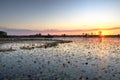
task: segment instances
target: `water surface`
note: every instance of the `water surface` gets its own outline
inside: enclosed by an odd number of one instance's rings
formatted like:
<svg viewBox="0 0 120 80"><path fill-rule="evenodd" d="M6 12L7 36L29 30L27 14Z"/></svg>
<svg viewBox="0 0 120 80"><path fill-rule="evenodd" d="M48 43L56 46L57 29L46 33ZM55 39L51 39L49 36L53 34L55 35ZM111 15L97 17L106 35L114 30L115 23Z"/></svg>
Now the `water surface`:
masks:
<svg viewBox="0 0 120 80"><path fill-rule="evenodd" d="M37 48L30 50L24 50L20 49L21 46L35 44L42 44L47 42L45 41L29 41L8 43L0 44L0 48L6 48L11 47L15 49L16 49L16 51L8 52L0 52L0 80L8 79L23 79L27 80L31 79L46 80L120 80L120 38L56 38L59 39L66 40L70 40L74 41L70 43L60 44L59 45L55 47L43 48Z"/></svg>

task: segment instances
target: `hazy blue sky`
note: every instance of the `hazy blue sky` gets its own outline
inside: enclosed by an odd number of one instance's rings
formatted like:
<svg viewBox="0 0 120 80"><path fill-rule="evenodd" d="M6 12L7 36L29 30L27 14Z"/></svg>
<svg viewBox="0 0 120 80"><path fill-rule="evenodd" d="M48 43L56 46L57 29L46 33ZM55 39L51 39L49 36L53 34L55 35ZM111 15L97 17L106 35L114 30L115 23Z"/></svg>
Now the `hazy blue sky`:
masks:
<svg viewBox="0 0 120 80"><path fill-rule="evenodd" d="M59 30L68 30L85 29L102 28L106 28L119 27L120 25L120 0L0 0L0 26L1 28L18 29L40 30L52 29Z"/></svg>

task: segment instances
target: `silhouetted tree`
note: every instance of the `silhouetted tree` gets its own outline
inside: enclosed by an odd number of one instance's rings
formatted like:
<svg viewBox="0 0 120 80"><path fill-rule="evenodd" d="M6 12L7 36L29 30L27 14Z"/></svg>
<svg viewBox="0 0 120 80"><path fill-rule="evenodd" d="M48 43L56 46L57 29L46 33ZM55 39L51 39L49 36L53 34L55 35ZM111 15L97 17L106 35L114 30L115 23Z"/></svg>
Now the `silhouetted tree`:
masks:
<svg viewBox="0 0 120 80"><path fill-rule="evenodd" d="M90 34L93 35L93 33Z"/></svg>
<svg viewBox="0 0 120 80"><path fill-rule="evenodd" d="M120 37L120 34L118 34L118 37Z"/></svg>
<svg viewBox="0 0 120 80"><path fill-rule="evenodd" d="M86 33L85 32L84 37L88 37L89 35L90 34Z"/></svg>
<svg viewBox="0 0 120 80"><path fill-rule="evenodd" d="M81 34L84 35L84 33Z"/></svg>
<svg viewBox="0 0 120 80"><path fill-rule="evenodd" d="M36 34L36 36L42 36L40 32L39 34Z"/></svg>
<svg viewBox="0 0 120 80"><path fill-rule="evenodd" d="M0 36L7 36L7 32L1 31L0 32Z"/></svg>
<svg viewBox="0 0 120 80"><path fill-rule="evenodd" d="M62 34L63 37L67 36L65 35L67 34Z"/></svg>
<svg viewBox="0 0 120 80"><path fill-rule="evenodd" d="M100 37L102 35L102 31L99 31L98 34Z"/></svg>
<svg viewBox="0 0 120 80"><path fill-rule="evenodd" d="M51 36L48 32L48 35L46 36Z"/></svg>

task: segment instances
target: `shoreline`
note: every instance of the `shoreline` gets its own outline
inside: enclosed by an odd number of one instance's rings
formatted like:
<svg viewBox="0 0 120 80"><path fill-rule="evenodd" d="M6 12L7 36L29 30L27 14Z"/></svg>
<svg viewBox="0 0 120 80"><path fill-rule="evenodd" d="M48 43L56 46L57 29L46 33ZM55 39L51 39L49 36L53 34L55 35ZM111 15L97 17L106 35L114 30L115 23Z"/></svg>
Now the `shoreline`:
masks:
<svg viewBox="0 0 120 80"><path fill-rule="evenodd" d="M29 41L62 41L64 40L56 39L57 38L118 38L119 40L120 37L115 36L117 37L109 37L111 36L107 37L109 36L105 36L97 37L99 36L94 37L90 36L84 37L72 36L74 37L68 36L62 37L62 36L50 38L40 37L30 37L26 36L28 37L18 36L14 37L10 37L6 36L8 37L0 37L0 44L3 43L16 42Z"/></svg>

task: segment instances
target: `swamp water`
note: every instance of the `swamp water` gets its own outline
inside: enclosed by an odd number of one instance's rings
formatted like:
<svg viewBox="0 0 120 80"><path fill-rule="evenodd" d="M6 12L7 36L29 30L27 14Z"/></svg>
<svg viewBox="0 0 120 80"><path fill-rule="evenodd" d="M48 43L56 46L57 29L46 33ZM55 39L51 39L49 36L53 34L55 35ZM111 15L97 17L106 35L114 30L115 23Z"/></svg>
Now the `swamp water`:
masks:
<svg viewBox="0 0 120 80"><path fill-rule="evenodd" d="M11 47L16 50L14 51L0 52L0 80L47 80L120 80L120 38L56 38L58 39L66 40L70 40L74 42L68 43L60 44L54 47L44 48L36 48L29 50L24 50L20 49L21 46L34 44L34 45L46 43L46 41L26 41L20 42L4 43L0 44L0 48L7 48Z"/></svg>

